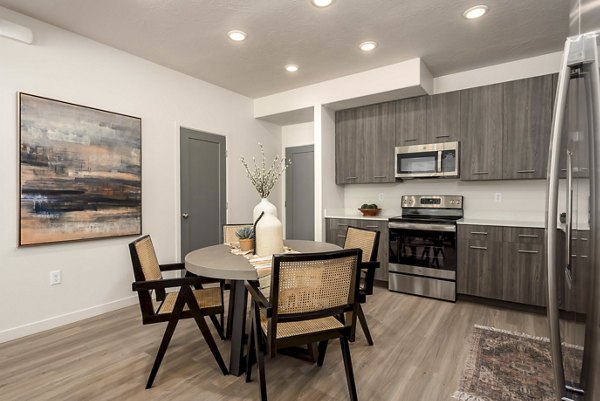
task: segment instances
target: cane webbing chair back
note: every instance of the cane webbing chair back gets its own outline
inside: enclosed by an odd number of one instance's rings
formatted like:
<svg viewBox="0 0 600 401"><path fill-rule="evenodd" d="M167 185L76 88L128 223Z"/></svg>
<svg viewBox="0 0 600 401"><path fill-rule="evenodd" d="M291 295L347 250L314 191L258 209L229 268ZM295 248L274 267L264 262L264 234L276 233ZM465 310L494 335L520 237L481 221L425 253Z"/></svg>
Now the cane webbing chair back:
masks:
<svg viewBox="0 0 600 401"><path fill-rule="evenodd" d="M247 227L253 227L253 224L227 224L223 226L223 244L239 245L239 239L236 234L239 229Z"/></svg>
<svg viewBox="0 0 600 401"><path fill-rule="evenodd" d="M314 260L279 260L278 271L278 282L277 295L271 298L278 300L276 307L279 315L313 312L340 307L354 303L354 296L353 287L355 283L353 279L357 263L356 256L347 256L332 259Z"/></svg>
<svg viewBox="0 0 600 401"><path fill-rule="evenodd" d="M358 248L362 250L362 262L376 261L377 257L377 250L378 246L379 232L350 226L347 230L346 238L344 246L344 249Z"/></svg>
<svg viewBox="0 0 600 401"><path fill-rule="evenodd" d="M252 318L252 329L247 360L246 381L250 381L254 355L259 367L261 397L262 401L267 401L267 393L264 363L264 356L274 357L279 349L319 342L319 355L318 366L322 366L328 341L339 339L342 351L351 400L357 401L357 395L348 343L354 330L358 308L358 287L360 276L359 266L362 251L358 248L338 251L306 254L285 254L273 256L271 291L269 300L262 294L256 282L248 282L246 286L252 298L251 314Z"/></svg>
<svg viewBox="0 0 600 401"><path fill-rule="evenodd" d="M160 280L162 276L152 241L150 236L146 236L135 242L135 247L143 275L145 280Z"/></svg>

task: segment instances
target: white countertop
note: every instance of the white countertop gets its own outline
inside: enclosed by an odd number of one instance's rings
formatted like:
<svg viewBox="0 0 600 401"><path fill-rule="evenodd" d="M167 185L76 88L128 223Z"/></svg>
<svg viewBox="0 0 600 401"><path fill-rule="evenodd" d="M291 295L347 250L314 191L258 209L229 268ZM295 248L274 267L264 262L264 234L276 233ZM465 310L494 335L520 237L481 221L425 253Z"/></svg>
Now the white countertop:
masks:
<svg viewBox="0 0 600 401"><path fill-rule="evenodd" d="M538 228L545 228L545 221L528 221L520 220L498 219L467 218L464 218L457 221L458 224L478 225L495 226L515 227Z"/></svg>
<svg viewBox="0 0 600 401"><path fill-rule="evenodd" d="M388 221L391 216L380 215L376 216L350 215L337 214L333 215L326 215L325 218L333 218L346 219L367 220L371 220Z"/></svg>

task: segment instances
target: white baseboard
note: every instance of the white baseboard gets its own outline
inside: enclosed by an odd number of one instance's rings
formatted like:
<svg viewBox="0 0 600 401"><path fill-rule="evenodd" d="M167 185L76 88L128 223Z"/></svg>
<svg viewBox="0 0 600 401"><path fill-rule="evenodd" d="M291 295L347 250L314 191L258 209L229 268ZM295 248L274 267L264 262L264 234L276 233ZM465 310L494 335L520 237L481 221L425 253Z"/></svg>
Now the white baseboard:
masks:
<svg viewBox="0 0 600 401"><path fill-rule="evenodd" d="M102 314L136 304L138 302L137 295L134 295L107 303L71 312L34 322L0 331L0 344L5 342L41 332Z"/></svg>

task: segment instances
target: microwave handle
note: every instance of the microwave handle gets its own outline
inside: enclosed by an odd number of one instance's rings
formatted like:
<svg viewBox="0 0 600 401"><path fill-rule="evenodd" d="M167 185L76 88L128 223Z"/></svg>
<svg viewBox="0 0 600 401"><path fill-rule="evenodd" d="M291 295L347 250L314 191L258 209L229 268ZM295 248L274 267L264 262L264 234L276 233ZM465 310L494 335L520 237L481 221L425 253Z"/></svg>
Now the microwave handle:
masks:
<svg viewBox="0 0 600 401"><path fill-rule="evenodd" d="M443 173L442 168L442 162L443 150L439 150L441 151L438 151L437 162L437 173Z"/></svg>

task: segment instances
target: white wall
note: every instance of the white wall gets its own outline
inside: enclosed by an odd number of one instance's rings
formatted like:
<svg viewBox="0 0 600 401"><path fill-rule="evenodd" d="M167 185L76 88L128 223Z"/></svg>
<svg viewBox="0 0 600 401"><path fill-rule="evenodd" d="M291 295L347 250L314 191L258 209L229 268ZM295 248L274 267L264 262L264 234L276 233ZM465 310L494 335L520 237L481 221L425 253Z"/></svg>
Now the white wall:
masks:
<svg viewBox="0 0 600 401"><path fill-rule="evenodd" d="M240 154L252 156L258 153L257 141L264 143L270 156L281 150L281 127L253 119L253 100L234 93L0 7L0 17L30 27L35 33L35 43L30 46L0 37L0 165L2 202L0 206L0 266L2 273L0 292L4 301L0 303L0 342L137 302L131 290L132 274L127 245L133 238L110 239L23 248L17 248L18 185L17 92L21 91L102 109L142 117L143 181L143 232L153 235L159 260L167 262L177 261L179 244L178 126L182 126L226 136L229 151L228 168L228 220L233 221L249 221L252 208L260 199L245 177L239 160ZM62 269L63 284L49 287L49 270ZM280 207L280 189L276 188L271 200Z"/></svg>

